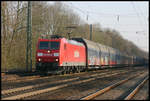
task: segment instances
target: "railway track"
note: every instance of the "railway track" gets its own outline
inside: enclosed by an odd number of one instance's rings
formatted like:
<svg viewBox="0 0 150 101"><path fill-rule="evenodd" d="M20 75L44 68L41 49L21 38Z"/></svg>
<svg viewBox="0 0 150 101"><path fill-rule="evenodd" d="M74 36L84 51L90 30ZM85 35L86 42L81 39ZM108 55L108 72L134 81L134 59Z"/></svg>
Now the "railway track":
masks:
<svg viewBox="0 0 150 101"><path fill-rule="evenodd" d="M7 85L7 83L12 83L10 84L14 83L25 82L29 82L35 80L40 80L52 78L57 76L61 76L59 77L64 76L69 76L82 75L83 73L83 75L87 73L88 72L82 72L78 73L68 74L62 75L58 75L44 76L37 75L35 76L19 77L11 79L5 79L4 81L2 77L2 83L5 82L6 84L4 85ZM90 71L92 73L99 73L107 71L111 70L110 69L105 69L104 70ZM118 70L122 70L122 68L118 68ZM127 67L125 68L123 69L125 69L129 70L128 69ZM114 69L111 69L112 70L110 71L114 71Z"/></svg>
<svg viewBox="0 0 150 101"><path fill-rule="evenodd" d="M34 76L20 77L21 78L17 77L9 79L2 79L3 82L12 82L10 83L15 82L21 82L34 80L38 79L40 79L38 80L52 77L59 76L69 76L79 74L84 74L87 72L79 72L81 73L68 74L62 75L58 75L44 76L43 75L41 76L40 74L35 76L34 74ZM95 72L99 72L108 71L107 68L106 70L92 71ZM0 75L4 76L7 74L3 73Z"/></svg>
<svg viewBox="0 0 150 101"><path fill-rule="evenodd" d="M131 100L134 96L144 84L149 78L149 76L147 76L135 89L123 100Z"/></svg>
<svg viewBox="0 0 150 101"><path fill-rule="evenodd" d="M35 78L29 77L31 78L26 79L22 78L21 80L21 78L18 80L3 82L2 83L2 90L12 89L14 88L26 86L32 83L34 85L39 84L45 82L49 82L50 80L50 82L54 81L55 83L56 79L57 81L59 80L65 79L68 78L80 77L83 76L88 77L89 74L90 72L90 76L93 76L99 74L103 73L102 74L106 72L106 74L108 70L103 70L101 71L96 71L88 72L88 73L86 72L72 74L60 75L50 76ZM118 70L118 72L121 71L125 71L123 70ZM58 79L55 78L60 78L57 80ZM87 76L85 76L86 74ZM112 71L113 73L113 70ZM94 73L96 74L93 74Z"/></svg>
<svg viewBox="0 0 150 101"><path fill-rule="evenodd" d="M78 84L88 82L96 79L101 78L107 77L115 75L122 73L122 74L125 73L130 72L128 71L123 71L123 69L121 73L121 71L117 72L113 72L112 74L112 72L108 73L95 74L88 77L79 77L66 80L59 81L60 84L59 85L57 81L57 85L56 84L56 82L54 82L50 84L50 82L45 83L36 85L35 86L33 85L28 86L24 87L17 88L5 90L2 90L2 100L17 99L23 99L27 97L29 97L40 94L51 91L62 88L76 84ZM54 85L56 86L47 86L45 85ZM45 86L46 86L46 87L42 87ZM32 90L33 89L35 90ZM23 94L20 94L21 93Z"/></svg>
<svg viewBox="0 0 150 101"><path fill-rule="evenodd" d="M88 78L102 75L107 74L114 73L112 72L107 72L105 73L95 74L88 76L84 76L74 77L70 79L57 81L52 82L54 81L51 81L44 83L41 84L41 83L38 85L43 85L53 83L60 83L74 79L83 78ZM30 88L31 85L27 86L24 86L16 88L15 87L11 89L7 89L2 91L2 95L3 93L4 95L3 91L4 92L6 93L7 91L8 93L13 91L17 91L20 90L21 88L25 89L28 88L26 89ZM119 74L119 72L123 72L123 70L121 71L117 71ZM33 85L34 85L34 84L33 83ZM19 90L17 90L17 89L18 89Z"/></svg>
<svg viewBox="0 0 150 101"><path fill-rule="evenodd" d="M116 100L130 100L138 91L142 86L149 78L148 73L145 77L145 74L141 73L140 73L136 75L135 75L120 81L105 88L99 90L89 95L83 97L79 100L102 100L100 99L107 100L105 99L110 100L110 99L113 100L111 99ZM129 89L127 93L122 93L126 95L127 96L122 95L118 97L114 97L114 96L118 95L116 96L120 95L118 94L115 95L115 89L113 92L113 88L114 90L115 88L117 93L117 87L120 87L120 85L126 85L124 84L138 77L141 76L142 78L140 81L140 85L139 83L138 85L139 81L137 81L137 86L133 88L135 89L131 88L133 87L129 88ZM132 89L134 90L130 91ZM108 97L111 96L110 98Z"/></svg>
<svg viewBox="0 0 150 101"><path fill-rule="evenodd" d="M149 79L145 82L144 83L141 87L140 85L140 87L136 93L137 94L133 94L135 95L130 99L133 100L149 100ZM142 96L141 97L141 95L142 95Z"/></svg>
<svg viewBox="0 0 150 101"><path fill-rule="evenodd" d="M46 77L44 76L39 75L41 74L35 73L31 73L27 74L29 73L25 74L22 74L22 77L18 77L10 78L8 77L7 79L3 79L4 76L7 76L7 74L3 73L1 73L2 77L2 82L11 82L9 83L16 82L20 82L29 81L37 79L41 80L39 79L43 79L56 76L56 75L47 76ZM58 76L69 76L79 74L84 74L88 72L81 72L79 73L68 74L62 75L57 75ZM111 70L108 68L106 69L94 71L89 71L94 73L95 71L95 73L99 72L103 72ZM31 75L29 76L24 76L26 75ZM127 69L127 67L123 68L126 69ZM121 68L116 68L119 69L123 69ZM115 69L110 69L113 70Z"/></svg>

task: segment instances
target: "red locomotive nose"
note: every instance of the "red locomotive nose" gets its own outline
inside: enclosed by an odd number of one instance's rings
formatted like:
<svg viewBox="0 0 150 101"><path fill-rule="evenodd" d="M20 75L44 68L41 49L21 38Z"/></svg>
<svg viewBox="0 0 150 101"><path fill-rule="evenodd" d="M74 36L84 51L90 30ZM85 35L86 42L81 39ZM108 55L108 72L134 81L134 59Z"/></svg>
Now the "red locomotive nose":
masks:
<svg viewBox="0 0 150 101"><path fill-rule="evenodd" d="M36 54L37 58L37 62L53 62L57 61L58 63L59 57L59 51L60 45L59 47L60 43L59 40L54 40L42 39L40 40L39 40L37 52L37 56Z"/></svg>

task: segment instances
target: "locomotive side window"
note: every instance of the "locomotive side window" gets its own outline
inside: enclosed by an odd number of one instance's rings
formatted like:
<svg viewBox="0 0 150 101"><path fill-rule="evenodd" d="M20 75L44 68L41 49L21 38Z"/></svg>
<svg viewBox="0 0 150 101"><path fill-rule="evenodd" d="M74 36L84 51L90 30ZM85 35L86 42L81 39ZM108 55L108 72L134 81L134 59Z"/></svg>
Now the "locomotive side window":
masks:
<svg viewBox="0 0 150 101"><path fill-rule="evenodd" d="M42 41L41 41L39 45L39 49L51 49L55 50L59 49L59 44L61 43L57 42L52 41L54 42Z"/></svg>

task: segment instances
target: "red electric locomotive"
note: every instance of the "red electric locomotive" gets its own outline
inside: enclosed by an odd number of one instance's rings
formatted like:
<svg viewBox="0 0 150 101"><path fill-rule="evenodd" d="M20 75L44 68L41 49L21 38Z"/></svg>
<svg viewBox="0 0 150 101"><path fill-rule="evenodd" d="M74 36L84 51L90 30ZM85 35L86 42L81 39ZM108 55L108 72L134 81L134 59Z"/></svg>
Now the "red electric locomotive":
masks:
<svg viewBox="0 0 150 101"><path fill-rule="evenodd" d="M99 68L108 67L132 66L138 64L138 65L143 64L142 61L143 59L137 57L133 58L128 56L127 55L122 53L118 50L101 44L88 40L81 38L73 38L70 40L60 37L50 37L52 38L44 39L39 39L38 41L36 55L36 70L39 71L44 71L54 73L63 73L78 72L90 69L95 69Z"/></svg>
<svg viewBox="0 0 150 101"><path fill-rule="evenodd" d="M68 40L64 38L52 38L50 39L39 39L38 41L36 55L36 70L39 71L48 71L54 73L59 72L64 73L72 71L72 72L79 71L83 70L86 64L86 52L85 47L82 43L72 40Z"/></svg>

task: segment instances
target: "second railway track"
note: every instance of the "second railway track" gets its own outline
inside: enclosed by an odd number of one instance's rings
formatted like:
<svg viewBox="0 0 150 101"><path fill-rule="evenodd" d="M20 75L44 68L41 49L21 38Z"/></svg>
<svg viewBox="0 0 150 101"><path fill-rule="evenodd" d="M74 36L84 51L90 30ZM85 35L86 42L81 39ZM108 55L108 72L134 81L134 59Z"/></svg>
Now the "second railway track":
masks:
<svg viewBox="0 0 150 101"><path fill-rule="evenodd" d="M149 78L148 73L147 74L141 73L143 74L139 73L138 75L135 75L120 81L107 87L97 91L97 92L91 94L80 99L81 100L100 100L98 99L109 100L111 99L116 100L129 100L135 95L138 90ZM132 88L134 87L129 85L129 82L131 82L132 79L137 79L135 78L140 78L140 85L138 80L137 82L136 80L136 85L134 89ZM125 85L125 84L130 86L130 87L126 87L125 89L129 89L125 91L128 93L123 93L122 91L118 92L120 89L121 87L123 90L123 86L121 85ZM132 86L132 83L130 83L131 84ZM119 98L118 96L119 94ZM123 95L120 95L121 94Z"/></svg>

